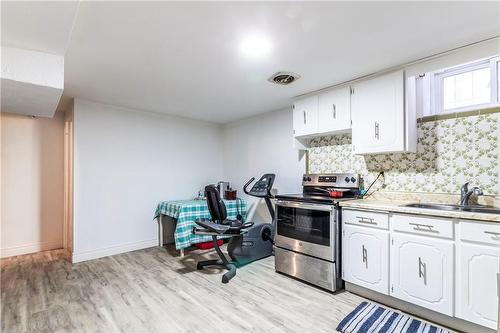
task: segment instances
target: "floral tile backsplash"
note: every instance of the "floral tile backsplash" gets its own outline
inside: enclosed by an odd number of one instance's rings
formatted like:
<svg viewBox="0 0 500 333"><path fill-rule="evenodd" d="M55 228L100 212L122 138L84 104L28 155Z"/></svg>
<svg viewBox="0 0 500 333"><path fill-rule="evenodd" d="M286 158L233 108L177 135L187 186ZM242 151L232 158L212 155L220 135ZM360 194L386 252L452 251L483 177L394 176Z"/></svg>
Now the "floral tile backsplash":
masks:
<svg viewBox="0 0 500 333"><path fill-rule="evenodd" d="M361 174L364 179L365 186L371 183L381 170L385 175L384 191L452 193L459 193L461 185L470 180L471 185L478 186L488 195L500 195L499 173L500 167L500 113L490 114L418 123L417 130L418 136L417 153L405 153L370 155L359 156L351 153L351 135L347 134L314 138L311 142L311 147L309 151L309 173L352 172Z"/></svg>

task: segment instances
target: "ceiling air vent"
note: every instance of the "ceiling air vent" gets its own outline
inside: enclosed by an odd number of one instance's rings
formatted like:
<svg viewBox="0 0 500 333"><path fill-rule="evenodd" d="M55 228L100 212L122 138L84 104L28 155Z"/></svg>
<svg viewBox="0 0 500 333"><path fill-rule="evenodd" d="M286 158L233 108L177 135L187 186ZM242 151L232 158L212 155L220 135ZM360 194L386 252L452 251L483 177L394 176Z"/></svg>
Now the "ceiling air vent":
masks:
<svg viewBox="0 0 500 333"><path fill-rule="evenodd" d="M268 81L281 85L287 85L299 79L301 76L297 74L289 72L278 72L274 74L268 79Z"/></svg>

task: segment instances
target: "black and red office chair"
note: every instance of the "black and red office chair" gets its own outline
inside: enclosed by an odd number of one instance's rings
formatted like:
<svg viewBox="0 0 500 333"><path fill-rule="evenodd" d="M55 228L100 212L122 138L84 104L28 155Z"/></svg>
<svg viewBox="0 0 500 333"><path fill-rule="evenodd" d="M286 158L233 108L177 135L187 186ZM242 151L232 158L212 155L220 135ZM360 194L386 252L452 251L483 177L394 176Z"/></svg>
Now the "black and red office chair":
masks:
<svg viewBox="0 0 500 333"><path fill-rule="evenodd" d="M219 192L214 185L209 185L205 187L205 194L209 211L211 216L211 220L204 220L200 219L195 221L197 225L203 227L203 230L196 227L193 228L193 234L204 235L208 235L212 236L214 247L219 257L219 259L201 261L197 263L197 269L202 269L207 266L221 266L229 270L222 276L222 283L226 283L236 275L236 263L229 261L222 252L218 244L219 237L223 236L238 237L254 224L253 222L244 223L239 220L233 220L227 219L227 213L225 205L219 194Z"/></svg>

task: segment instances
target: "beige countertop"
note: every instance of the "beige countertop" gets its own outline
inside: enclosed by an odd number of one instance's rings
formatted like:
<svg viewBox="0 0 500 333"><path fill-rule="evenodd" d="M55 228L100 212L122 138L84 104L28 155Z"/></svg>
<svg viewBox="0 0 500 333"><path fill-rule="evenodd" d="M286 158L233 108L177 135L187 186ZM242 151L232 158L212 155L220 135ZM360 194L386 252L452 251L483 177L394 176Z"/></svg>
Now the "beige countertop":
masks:
<svg viewBox="0 0 500 333"><path fill-rule="evenodd" d="M415 203L415 201L393 200L357 199L359 200L349 200L340 202L340 206L348 208L355 208L372 210L393 212L435 216L455 218L471 220L476 220L492 222L500 222L500 214L492 214L472 212L454 211L448 211L409 207L404 207L403 205L411 203Z"/></svg>

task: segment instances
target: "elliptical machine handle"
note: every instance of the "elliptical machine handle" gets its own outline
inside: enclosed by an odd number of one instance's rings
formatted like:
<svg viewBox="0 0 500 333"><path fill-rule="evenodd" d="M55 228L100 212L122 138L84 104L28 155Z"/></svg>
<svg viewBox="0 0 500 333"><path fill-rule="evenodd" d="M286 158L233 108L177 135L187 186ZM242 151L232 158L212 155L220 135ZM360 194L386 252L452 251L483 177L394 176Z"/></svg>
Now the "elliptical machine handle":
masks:
<svg viewBox="0 0 500 333"><path fill-rule="evenodd" d="M267 192L267 194L269 198L274 199L274 195L271 193L271 189L268 189Z"/></svg>
<svg viewBox="0 0 500 333"><path fill-rule="evenodd" d="M255 177L253 177L244 185L243 189L245 194L249 195L249 193L247 189L247 188L255 179Z"/></svg>

